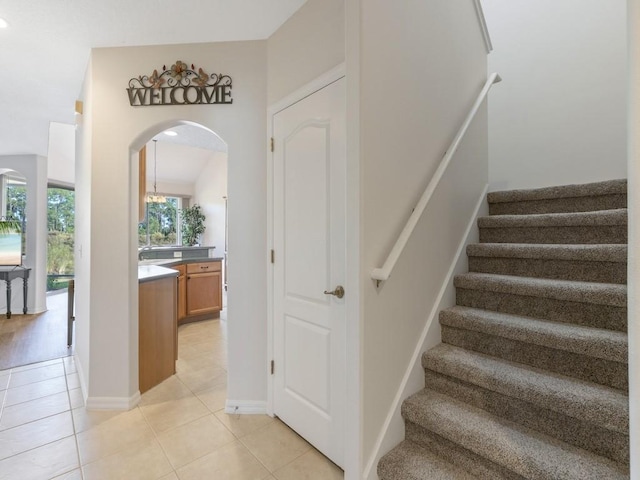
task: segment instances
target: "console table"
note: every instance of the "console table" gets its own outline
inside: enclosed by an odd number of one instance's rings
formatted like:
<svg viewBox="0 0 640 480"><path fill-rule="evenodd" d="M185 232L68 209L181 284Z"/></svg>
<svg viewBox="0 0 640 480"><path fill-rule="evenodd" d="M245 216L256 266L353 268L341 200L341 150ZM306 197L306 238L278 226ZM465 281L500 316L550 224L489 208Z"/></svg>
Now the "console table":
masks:
<svg viewBox="0 0 640 480"><path fill-rule="evenodd" d="M0 267L0 280L4 280L6 285L6 298L7 296L6 318L11 318L11 283L14 278L23 278L23 305L24 303L23 313L27 314L27 303L28 281L29 274L31 269L23 267L8 267Z"/></svg>

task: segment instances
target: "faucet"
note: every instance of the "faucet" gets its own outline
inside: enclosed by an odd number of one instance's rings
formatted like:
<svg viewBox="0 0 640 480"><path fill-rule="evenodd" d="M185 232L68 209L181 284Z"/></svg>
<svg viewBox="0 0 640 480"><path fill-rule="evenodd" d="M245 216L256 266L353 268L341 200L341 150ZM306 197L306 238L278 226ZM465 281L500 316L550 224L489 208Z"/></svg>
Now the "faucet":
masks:
<svg viewBox="0 0 640 480"><path fill-rule="evenodd" d="M152 249L152 246L148 245L146 245L139 249L138 258L139 261L143 260L144 252Z"/></svg>

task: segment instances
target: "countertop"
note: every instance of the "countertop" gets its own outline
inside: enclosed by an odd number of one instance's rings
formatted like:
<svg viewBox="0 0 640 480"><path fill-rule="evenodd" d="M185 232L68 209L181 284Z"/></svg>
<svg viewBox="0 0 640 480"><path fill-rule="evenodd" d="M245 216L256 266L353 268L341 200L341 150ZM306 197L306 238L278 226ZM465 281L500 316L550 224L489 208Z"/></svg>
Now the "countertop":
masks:
<svg viewBox="0 0 640 480"><path fill-rule="evenodd" d="M140 283L156 280L169 277L174 277L178 275L178 271L173 269L161 266L155 265L138 265L138 279Z"/></svg>
<svg viewBox="0 0 640 480"><path fill-rule="evenodd" d="M203 257L199 258L185 258L187 259L177 258L153 259L142 260L138 262L138 277L139 283L155 280L166 277L174 276L178 276L178 271L167 267L188 263L195 263L207 261L221 261L223 257Z"/></svg>
<svg viewBox="0 0 640 480"><path fill-rule="evenodd" d="M139 267L148 266L157 266L168 267L177 265L181 264L192 263L196 263L210 261L221 261L224 259L221 257L199 257L197 258L175 258L153 259L140 260L138 263Z"/></svg>

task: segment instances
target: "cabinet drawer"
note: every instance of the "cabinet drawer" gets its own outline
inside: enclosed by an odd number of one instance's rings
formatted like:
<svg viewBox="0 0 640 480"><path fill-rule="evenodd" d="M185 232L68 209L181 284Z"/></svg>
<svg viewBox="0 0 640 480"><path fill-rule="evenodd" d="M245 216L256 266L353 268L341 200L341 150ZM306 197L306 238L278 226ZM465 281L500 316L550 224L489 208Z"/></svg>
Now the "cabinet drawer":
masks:
<svg viewBox="0 0 640 480"><path fill-rule="evenodd" d="M214 262L208 262L190 263L186 265L186 270L188 274L203 273L209 272L220 271L221 269L221 262L216 261Z"/></svg>

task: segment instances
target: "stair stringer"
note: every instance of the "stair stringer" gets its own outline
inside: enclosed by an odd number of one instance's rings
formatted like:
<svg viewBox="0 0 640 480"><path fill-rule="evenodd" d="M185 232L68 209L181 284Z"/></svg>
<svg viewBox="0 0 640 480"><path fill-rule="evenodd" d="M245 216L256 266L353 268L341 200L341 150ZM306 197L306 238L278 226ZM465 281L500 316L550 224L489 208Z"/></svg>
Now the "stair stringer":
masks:
<svg viewBox="0 0 640 480"><path fill-rule="evenodd" d="M453 281L455 276L468 271L468 258L466 254L467 246L479 242L479 230L476 225L479 217L488 215L490 205L485 201L490 184L486 184L479 197L465 230L464 235L455 253L454 259L443 281L433 306L426 320L425 325L413 351L410 361L403 376L402 381L376 440L373 451L365 465L363 478L367 480L379 480L376 469L380 458L405 439L405 423L401 413L402 404L405 399L425 388L424 379L424 369L421 362L423 353L441 342L441 330L438 320L439 311L454 306L456 302L456 291Z"/></svg>

